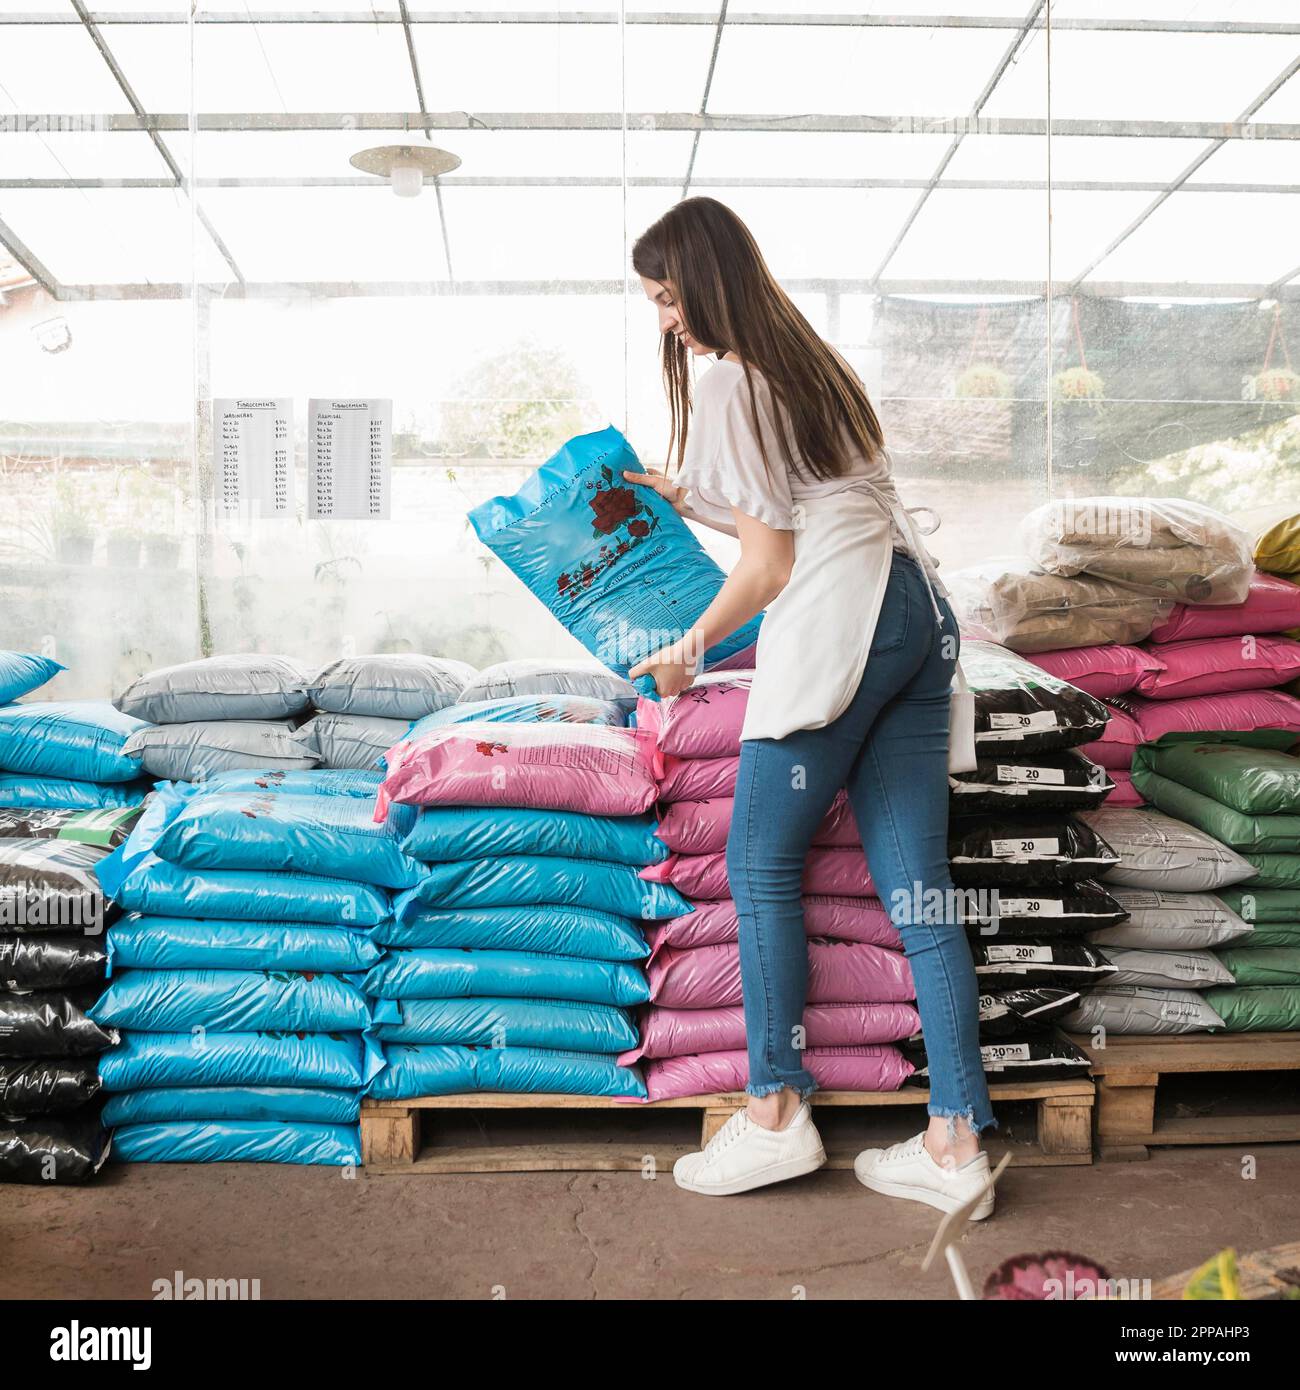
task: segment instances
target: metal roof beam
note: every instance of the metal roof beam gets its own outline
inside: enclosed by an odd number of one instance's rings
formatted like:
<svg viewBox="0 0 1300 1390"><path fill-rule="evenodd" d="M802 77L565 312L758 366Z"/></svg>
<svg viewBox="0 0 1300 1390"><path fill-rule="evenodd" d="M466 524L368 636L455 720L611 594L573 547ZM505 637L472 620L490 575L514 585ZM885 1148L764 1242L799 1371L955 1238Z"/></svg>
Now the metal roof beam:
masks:
<svg viewBox="0 0 1300 1390"><path fill-rule="evenodd" d="M507 130L514 131L623 130L622 113L548 112L469 113L455 112L202 112L195 117L199 131L271 133L312 130L418 132L429 130ZM941 116L627 113L628 131L707 131L914 134L932 133L1046 136L1048 124L1044 118ZM1053 119L1051 132L1055 138L1078 136L1274 140L1300 140L1300 122L1243 122L1076 119ZM186 113L32 114L0 114L0 132L99 131L187 132L190 121Z"/></svg>
<svg viewBox="0 0 1300 1390"><path fill-rule="evenodd" d="M1164 189L1109 243L1107 247L1069 282L1068 289L1073 289L1147 221L1156 210L1175 192L1184 186L1191 175L1227 142L1225 137L1217 137L1210 142L1174 180ZM1296 56L1263 90L1246 108L1238 119L1238 124L1248 122L1250 116L1259 109L1289 80L1300 70L1300 56Z"/></svg>
<svg viewBox="0 0 1300 1390"><path fill-rule="evenodd" d="M1009 16L959 15L867 15L789 11L773 13L736 12L727 19L733 25L760 27L790 27L1018 30L1023 22ZM1198 33L1215 35L1256 34L1283 36L1300 34L1300 23L1286 21L1166 20L1119 16L1112 18L1052 18L1052 29L1111 32ZM616 25L621 21L617 10L562 11L420 10L408 11L407 20L410 24L465 25ZM386 9L327 12L284 11L269 7L264 10L199 11L193 16L197 25L304 24L403 24L403 13L394 5ZM95 9L89 13L97 23L164 25L188 23L185 13ZM628 13L625 18L626 25L714 25L717 19L712 13L665 11ZM79 22L75 17L61 13L10 12L0 16L0 24L66 24Z"/></svg>
<svg viewBox="0 0 1300 1390"><path fill-rule="evenodd" d="M240 285L204 284L199 289L228 299L304 297L337 298L369 297L500 296L623 295L623 279L556 280L547 278L518 280L366 282L349 280L304 282L286 281L245 282ZM929 295L965 301L996 297L1044 298L1045 285L1041 281L920 278L885 280L875 284L868 278L782 278L782 285L790 293L856 294L880 297ZM1233 282L1201 283L1130 281L1107 281L1082 284L1073 292L1081 297L1197 300L1282 298L1300 302L1300 287ZM145 284L85 284L64 286L60 298L76 300L173 299L189 297L191 290L189 283Z"/></svg>

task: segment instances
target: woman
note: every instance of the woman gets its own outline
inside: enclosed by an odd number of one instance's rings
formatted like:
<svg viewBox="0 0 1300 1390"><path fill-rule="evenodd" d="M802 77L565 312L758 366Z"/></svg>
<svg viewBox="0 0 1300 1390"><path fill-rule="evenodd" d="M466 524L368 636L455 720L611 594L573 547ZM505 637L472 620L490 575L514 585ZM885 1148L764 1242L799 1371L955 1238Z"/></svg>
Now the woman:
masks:
<svg viewBox="0 0 1300 1390"><path fill-rule="evenodd" d="M827 1161L806 1100L816 1086L801 1057L808 967L800 888L805 855L839 788L847 788L875 886L899 929L914 975L930 1073L929 1129L908 1142L859 1154L854 1171L868 1188L950 1211L983 1192L976 1219L991 1214L993 1198L978 1132L994 1123L978 1049L976 980L964 931L954 917L919 905L954 901L946 854L949 699L960 636L947 596L893 487L879 422L856 374L816 333L772 277L748 228L727 207L707 197L678 203L635 242L633 264L659 313L677 478L628 473L627 480L655 488L685 517L738 537L741 558L693 630L631 671L652 676L662 697L689 686L701 654L765 608L745 726L726 865L738 915L749 1067L748 1106L733 1116L703 1150L678 1160L674 1178L689 1191L714 1195L737 1193L813 1171ZM688 363L691 355L717 357L692 396Z"/></svg>

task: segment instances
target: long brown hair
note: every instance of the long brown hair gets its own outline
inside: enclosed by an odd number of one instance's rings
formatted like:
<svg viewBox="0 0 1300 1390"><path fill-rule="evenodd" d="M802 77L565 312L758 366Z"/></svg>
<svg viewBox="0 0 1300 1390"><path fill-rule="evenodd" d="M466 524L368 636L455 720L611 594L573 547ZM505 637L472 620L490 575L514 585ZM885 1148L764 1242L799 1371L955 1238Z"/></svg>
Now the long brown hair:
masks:
<svg viewBox="0 0 1300 1390"><path fill-rule="evenodd" d="M730 208L710 197L692 197L676 204L636 240L631 258L636 273L656 282L671 282L684 328L698 343L738 354L745 372L754 422L765 464L771 466L757 405L751 366L761 371L777 406L779 450L786 466L824 480L847 472L854 447L869 459L877 458L884 448L883 432L863 385L842 357L816 333L772 275L749 228ZM662 346L663 377L673 419L668 449L681 466L692 407L688 349L671 333L665 333Z"/></svg>

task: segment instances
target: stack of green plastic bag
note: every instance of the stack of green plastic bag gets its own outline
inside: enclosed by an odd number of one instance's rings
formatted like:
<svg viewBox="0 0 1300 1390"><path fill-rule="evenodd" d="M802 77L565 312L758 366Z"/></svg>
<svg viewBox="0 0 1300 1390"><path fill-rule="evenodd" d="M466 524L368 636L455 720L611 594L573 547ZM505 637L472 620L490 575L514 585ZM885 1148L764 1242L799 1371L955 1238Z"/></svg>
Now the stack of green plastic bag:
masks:
<svg viewBox="0 0 1300 1390"><path fill-rule="evenodd" d="M1298 735L1284 731L1255 731L1238 733L1185 733L1168 735L1136 750L1133 783L1148 802L1170 815L1194 825L1240 853L1259 871L1246 883L1218 896L1254 928L1251 935L1216 952L1236 983L1207 989L1204 1000L1220 1014L1228 1031L1300 1031L1300 763Z"/></svg>

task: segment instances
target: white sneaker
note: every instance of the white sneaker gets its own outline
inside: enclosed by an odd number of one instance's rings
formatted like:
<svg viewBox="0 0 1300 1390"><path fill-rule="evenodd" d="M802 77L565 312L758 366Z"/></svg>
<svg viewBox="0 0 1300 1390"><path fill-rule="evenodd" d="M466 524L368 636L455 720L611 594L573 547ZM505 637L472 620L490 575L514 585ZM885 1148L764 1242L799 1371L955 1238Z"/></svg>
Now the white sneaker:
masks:
<svg viewBox="0 0 1300 1390"><path fill-rule="evenodd" d="M826 1155L808 1104L804 1102L786 1128L775 1132L751 1121L745 1108L735 1112L701 1151L686 1154L677 1160L672 1171L677 1184L686 1190L704 1195L731 1195L810 1173L826 1164Z"/></svg>
<svg viewBox="0 0 1300 1390"><path fill-rule="evenodd" d="M960 1168L948 1169L937 1163L926 1148L923 1134L885 1149L867 1149L855 1158L854 1171L860 1182L875 1192L924 1203L946 1212L952 1212L970 1201L983 1190L984 1196L971 1215L971 1220L983 1220L993 1213L995 1201L993 1190L985 1186L990 1173L988 1155L982 1152Z"/></svg>

